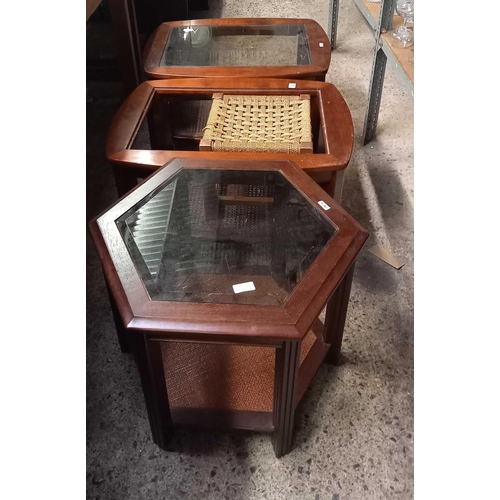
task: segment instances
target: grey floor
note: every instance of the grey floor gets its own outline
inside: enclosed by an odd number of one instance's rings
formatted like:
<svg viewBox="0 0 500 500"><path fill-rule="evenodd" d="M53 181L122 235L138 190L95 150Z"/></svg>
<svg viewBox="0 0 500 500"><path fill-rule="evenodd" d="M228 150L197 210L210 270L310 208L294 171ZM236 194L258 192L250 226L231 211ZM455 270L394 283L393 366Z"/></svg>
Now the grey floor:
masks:
<svg viewBox="0 0 500 500"><path fill-rule="evenodd" d="M343 345L343 361L340 367L322 366L297 411L293 452L279 460L274 457L269 436L249 433L178 431L173 439L171 452L162 451L152 442L139 380L131 357L119 352L101 269L89 236L87 242L87 491L88 499L285 499L337 500L358 499L413 499L413 102L390 67L387 71L376 140L363 148L361 138L374 44L370 28L351 0L341 0L337 49L333 53L327 80L339 87L351 110L356 134L355 150L346 174L343 206L372 234L357 262ZM92 100L87 106L87 219L95 216L117 199L112 174L104 156L106 132L119 103L119 85L93 84L88 86ZM251 0L247 1L219 0L204 17L298 17L313 18L327 29L328 2L323 0ZM366 251L376 243L387 247L406 264L397 271Z"/></svg>

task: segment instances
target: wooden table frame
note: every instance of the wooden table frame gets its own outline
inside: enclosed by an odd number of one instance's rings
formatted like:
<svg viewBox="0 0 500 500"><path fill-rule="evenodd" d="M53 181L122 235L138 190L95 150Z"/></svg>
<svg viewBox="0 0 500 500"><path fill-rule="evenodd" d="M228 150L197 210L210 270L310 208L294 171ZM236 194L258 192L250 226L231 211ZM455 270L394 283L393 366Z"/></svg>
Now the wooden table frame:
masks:
<svg viewBox="0 0 500 500"><path fill-rule="evenodd" d="M151 36L144 50L144 69L148 78L155 79L197 77L223 77L227 78L246 77L265 77L280 78L313 79L324 81L330 64L331 52L329 38L319 24L309 19L265 18L229 18L221 19L217 18L171 22L161 24ZM204 26L219 27L274 26L288 24L305 24L307 32L312 61L312 65L280 66L209 66L205 67L191 66L159 66L168 38L171 29L176 27L189 26Z"/></svg>
<svg viewBox="0 0 500 500"><path fill-rule="evenodd" d="M109 292L120 345L123 351L132 351L139 369L154 441L166 450L173 425L196 425L211 428L220 426L273 432L273 447L278 458L289 452L292 444L294 410L323 360L335 363L339 356L356 256L368 237L367 232L313 181L291 162L283 161L207 160L203 158L184 158L171 161L89 223L90 231L100 258ZM274 307L251 305L154 301L150 297L131 259L115 220L163 183L182 169L249 170L278 171L290 181L314 207L322 200L331 208L318 210L337 227L337 233L326 245L283 305ZM274 406L272 412L178 408L169 406L160 343L170 341L232 344L276 347L274 393ZM310 329L315 334L316 340L300 366L299 361L301 342ZM325 326L317 318L327 303Z"/></svg>
<svg viewBox="0 0 500 500"><path fill-rule="evenodd" d="M323 82L281 79L265 79L253 78L225 80L214 78L157 80L143 82L124 102L115 116L109 130L106 149L107 157L113 167L119 197L137 185L137 178L144 178L175 157L184 158L212 158L216 159L235 158L250 160L258 157L261 161L274 160L290 160L299 166L340 204L342 194L344 171L348 164L352 153L354 142L354 132L351 114L346 102L333 84ZM319 112L318 120L320 128L313 131L313 140L322 133L325 153L301 154L241 153L229 153L171 150L143 150L131 149L140 127L151 105L155 93L163 94L182 95L212 94L218 92L240 94L278 94L295 95L306 94L317 100Z"/></svg>

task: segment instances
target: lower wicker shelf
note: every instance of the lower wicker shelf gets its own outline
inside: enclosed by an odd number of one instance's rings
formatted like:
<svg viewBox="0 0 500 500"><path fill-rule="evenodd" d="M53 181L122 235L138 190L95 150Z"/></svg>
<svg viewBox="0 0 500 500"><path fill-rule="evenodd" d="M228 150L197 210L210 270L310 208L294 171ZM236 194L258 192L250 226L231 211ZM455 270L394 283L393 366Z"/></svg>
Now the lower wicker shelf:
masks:
<svg viewBox="0 0 500 500"><path fill-rule="evenodd" d="M172 423L175 425L211 428L235 428L256 430L270 432L274 429L272 417L274 392L275 348L237 345L178 342L162 342L162 358ZM294 407L298 404L328 351L329 345L322 343L323 324L317 319L302 341L297 389L294 401Z"/></svg>

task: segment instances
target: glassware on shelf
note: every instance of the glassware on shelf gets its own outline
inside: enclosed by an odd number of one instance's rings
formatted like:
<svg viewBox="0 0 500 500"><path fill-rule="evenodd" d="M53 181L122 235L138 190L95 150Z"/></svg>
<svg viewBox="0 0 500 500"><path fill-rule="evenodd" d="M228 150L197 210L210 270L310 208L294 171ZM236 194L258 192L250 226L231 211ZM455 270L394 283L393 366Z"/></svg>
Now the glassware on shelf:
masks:
<svg viewBox="0 0 500 500"><path fill-rule="evenodd" d="M396 10L397 14L403 18L404 24L398 28L393 32L393 37L397 39L403 47L410 47L414 42L414 34L412 29L408 28L407 24L414 24L414 0L397 0L396 5Z"/></svg>

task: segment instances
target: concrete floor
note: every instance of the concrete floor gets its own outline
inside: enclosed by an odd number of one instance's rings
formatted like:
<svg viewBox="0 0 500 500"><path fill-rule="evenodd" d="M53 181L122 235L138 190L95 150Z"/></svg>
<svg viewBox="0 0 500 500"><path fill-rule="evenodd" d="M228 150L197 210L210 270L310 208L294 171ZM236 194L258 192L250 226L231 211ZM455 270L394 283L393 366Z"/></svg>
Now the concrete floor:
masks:
<svg viewBox="0 0 500 500"><path fill-rule="evenodd" d="M228 432L177 431L172 443L174 452L161 451L152 441L140 384L131 356L120 354L102 274L90 237L87 241L87 498L98 500L157 499L276 499L325 500L413 498L413 102L389 66L387 70L376 140L363 148L361 139L374 45L370 28L352 1L342 0L339 19L338 48L333 53L327 81L337 85L352 111L356 138L354 153L346 174L343 206L372 234L357 262L343 345L343 363L338 367L322 366L297 411L293 452L279 460L275 458L268 435ZM120 86L109 84L88 84L92 101L87 106L87 219L94 217L116 199L113 177L104 157L105 135L118 105ZM204 17L311 17L327 29L328 1L252 0L244 2L222 0ZM387 247L406 264L397 271L366 251L376 243Z"/></svg>

